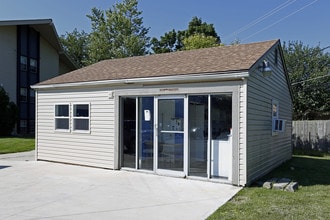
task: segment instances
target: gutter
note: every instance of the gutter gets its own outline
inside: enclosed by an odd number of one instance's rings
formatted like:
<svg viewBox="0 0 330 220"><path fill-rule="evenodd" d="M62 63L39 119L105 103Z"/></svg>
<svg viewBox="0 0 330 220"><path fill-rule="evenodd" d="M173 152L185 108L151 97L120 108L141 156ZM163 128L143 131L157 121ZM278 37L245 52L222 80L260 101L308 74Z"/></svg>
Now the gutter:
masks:
<svg viewBox="0 0 330 220"><path fill-rule="evenodd" d="M160 77L152 77L136 78L126 79L110 80L92 81L82 82L66 83L41 85L37 84L30 87L35 90L44 89L54 89L63 88L82 87L89 86L87 87L104 86L124 85L137 84L162 84L167 83L190 82L203 82L227 80L242 80L250 75L248 71L232 73L208 73L189 75L164 76Z"/></svg>

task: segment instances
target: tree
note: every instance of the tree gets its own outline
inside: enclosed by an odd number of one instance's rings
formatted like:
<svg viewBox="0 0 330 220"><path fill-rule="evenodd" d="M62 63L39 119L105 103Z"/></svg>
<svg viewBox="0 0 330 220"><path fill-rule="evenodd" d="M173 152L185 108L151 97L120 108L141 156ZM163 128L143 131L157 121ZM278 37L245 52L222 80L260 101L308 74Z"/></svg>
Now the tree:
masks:
<svg viewBox="0 0 330 220"><path fill-rule="evenodd" d="M80 32L76 29L74 29L72 33L68 33L68 32L60 37L60 40L64 48L64 49L68 54L74 61L77 64L81 67L85 66L86 63L88 63L88 53L87 49L88 43L88 35L86 32L82 31Z"/></svg>
<svg viewBox="0 0 330 220"><path fill-rule="evenodd" d="M143 26L143 19L141 16L142 12L138 10L138 0L124 0L120 3L116 3L109 10L102 10L95 8L91 8L91 14L87 15L91 22L91 33L80 32L75 29L72 33L68 33L61 37L61 41L67 53L73 58L75 62L81 66L84 66L95 63L102 60L108 59L128 57L132 56L145 55L148 50L150 38L147 36L149 29Z"/></svg>
<svg viewBox="0 0 330 220"><path fill-rule="evenodd" d="M16 121L18 117L18 110L16 105L12 102L10 102L9 97L4 88L0 86L0 113L1 111L0 118L0 136L7 136L11 134L15 125Z"/></svg>
<svg viewBox="0 0 330 220"><path fill-rule="evenodd" d="M192 18L188 25L188 29L185 32L185 38L192 36L197 34L206 36L206 37L210 36L215 38L217 43L219 44L221 43L220 38L217 34L213 25L214 24L207 24L206 22L202 22L201 18L197 18L196 16Z"/></svg>
<svg viewBox="0 0 330 220"><path fill-rule="evenodd" d="M196 49L203 48L213 47L219 45L216 38L211 36L206 36L202 34L194 34L194 35L187 37L183 40L184 48L186 50Z"/></svg>
<svg viewBox="0 0 330 220"><path fill-rule="evenodd" d="M182 31L177 31L173 30L164 34L160 39L154 38L150 41L152 46L151 49L156 53L163 53L176 51L181 50L193 49L205 47L211 47L215 46L220 45L221 41L214 28L213 24L208 24L200 19L202 18L193 17L189 23L187 29Z"/></svg>
<svg viewBox="0 0 330 220"><path fill-rule="evenodd" d="M330 57L329 53L324 53L323 49L319 46L313 47L306 46L301 42L296 41L290 42L290 41L286 44L284 41L283 48L284 56L292 87L294 99L293 102L293 120L307 120L330 119L330 80L329 82L330 75L330 71L329 67L330 63Z"/></svg>
<svg viewBox="0 0 330 220"><path fill-rule="evenodd" d="M143 26L143 19L140 15L143 13L137 9L138 4L137 0L125 0L121 3L117 3L111 8L104 11L94 8L93 7L91 15L86 16L91 19L92 31L89 36L88 52L89 56L89 63L94 63L106 59L119 58L142 55L146 55L149 42L149 37L147 37L149 29Z"/></svg>
<svg viewBox="0 0 330 220"><path fill-rule="evenodd" d="M152 38L151 42L152 48L152 50L156 53L163 53L172 52L180 49L177 36L178 36L178 33L173 29L174 30L165 33L164 36L161 36L159 41L157 38Z"/></svg>

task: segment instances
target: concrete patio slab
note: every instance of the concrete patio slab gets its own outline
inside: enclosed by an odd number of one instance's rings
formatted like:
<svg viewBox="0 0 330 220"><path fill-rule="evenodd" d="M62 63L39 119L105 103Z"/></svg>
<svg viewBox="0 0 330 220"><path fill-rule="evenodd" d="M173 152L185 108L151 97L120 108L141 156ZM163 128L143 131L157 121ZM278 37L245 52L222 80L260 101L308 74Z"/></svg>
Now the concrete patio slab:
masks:
<svg viewBox="0 0 330 220"><path fill-rule="evenodd" d="M242 188L229 185L202 181L161 176L136 172L108 170L38 161L25 161L0 159L0 219L205 219L238 192Z"/></svg>

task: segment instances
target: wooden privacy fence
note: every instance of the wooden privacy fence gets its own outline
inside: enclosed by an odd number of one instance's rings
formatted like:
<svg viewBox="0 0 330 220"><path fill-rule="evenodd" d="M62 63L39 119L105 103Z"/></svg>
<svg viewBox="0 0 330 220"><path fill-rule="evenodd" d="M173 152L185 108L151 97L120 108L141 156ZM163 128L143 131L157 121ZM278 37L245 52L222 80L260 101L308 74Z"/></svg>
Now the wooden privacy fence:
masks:
<svg viewBox="0 0 330 220"><path fill-rule="evenodd" d="M329 153L330 151L330 120L315 120L311 121L292 121L292 137L293 147L297 149L312 150L316 150Z"/></svg>

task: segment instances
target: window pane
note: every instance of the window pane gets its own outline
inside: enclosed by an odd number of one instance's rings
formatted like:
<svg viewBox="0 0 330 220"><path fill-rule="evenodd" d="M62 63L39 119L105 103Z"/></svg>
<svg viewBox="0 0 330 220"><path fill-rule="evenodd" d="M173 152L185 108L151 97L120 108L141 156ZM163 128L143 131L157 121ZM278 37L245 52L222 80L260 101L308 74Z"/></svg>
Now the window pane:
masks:
<svg viewBox="0 0 330 220"><path fill-rule="evenodd" d="M139 140L138 144L139 156L139 166L138 168L142 169L153 170L154 149L153 140L154 133L153 126L153 121L154 98L152 97L143 97L139 98L139 126L138 130Z"/></svg>
<svg viewBox="0 0 330 220"><path fill-rule="evenodd" d="M189 114L188 118L189 130L189 176L198 176L207 177L207 151L208 129L208 95L202 95L200 96L189 96Z"/></svg>
<svg viewBox="0 0 330 220"><path fill-rule="evenodd" d="M21 56L20 59L20 63L21 71L26 71L27 69L27 57L23 56Z"/></svg>
<svg viewBox="0 0 330 220"><path fill-rule="evenodd" d="M55 119L55 129L67 129L65 130L69 129L69 119L65 118L61 119L63 118L59 118Z"/></svg>
<svg viewBox="0 0 330 220"><path fill-rule="evenodd" d="M74 119L74 130L89 130L89 119Z"/></svg>
<svg viewBox="0 0 330 220"><path fill-rule="evenodd" d="M30 70L32 73L36 73L37 71L37 60L32 58L30 58Z"/></svg>
<svg viewBox="0 0 330 220"><path fill-rule="evenodd" d="M20 101L22 101L26 102L27 100L27 88L20 88Z"/></svg>
<svg viewBox="0 0 330 220"><path fill-rule="evenodd" d="M232 160L232 102L232 95L211 95L211 127L212 131L211 150L211 178L230 178L231 174Z"/></svg>
<svg viewBox="0 0 330 220"><path fill-rule="evenodd" d="M89 105L87 104L84 104L80 105L74 105L74 117L89 117Z"/></svg>
<svg viewBox="0 0 330 220"><path fill-rule="evenodd" d="M122 124L123 140L123 164L121 164L125 167L135 168L136 166L136 99L134 98L122 98L123 112Z"/></svg>
<svg viewBox="0 0 330 220"><path fill-rule="evenodd" d="M68 117L69 115L69 105L56 105L55 112L55 116L62 117Z"/></svg>

